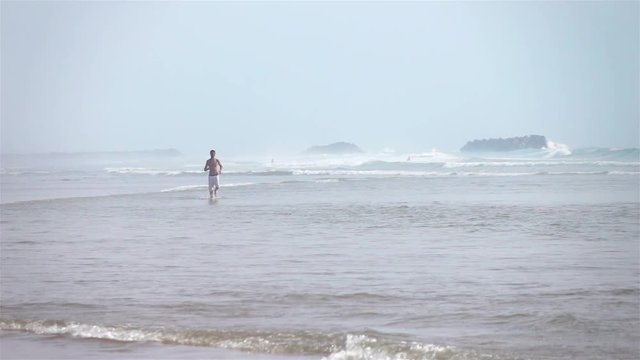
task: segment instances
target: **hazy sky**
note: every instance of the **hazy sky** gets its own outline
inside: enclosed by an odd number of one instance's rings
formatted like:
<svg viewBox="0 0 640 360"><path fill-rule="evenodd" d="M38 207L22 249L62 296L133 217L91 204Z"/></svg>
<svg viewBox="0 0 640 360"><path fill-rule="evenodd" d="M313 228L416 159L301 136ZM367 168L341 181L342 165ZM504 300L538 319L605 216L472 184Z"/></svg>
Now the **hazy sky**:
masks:
<svg viewBox="0 0 640 360"><path fill-rule="evenodd" d="M408 151L437 150L456 151L469 139L541 134L572 147L593 146L640 147L640 49L640 2L406 2L228 3L216 2L1 2L1 152L138 150L170 147L207 156L208 148L216 148L220 154L251 154L286 150L299 151L307 147L337 141L351 141L371 152L387 147Z"/></svg>

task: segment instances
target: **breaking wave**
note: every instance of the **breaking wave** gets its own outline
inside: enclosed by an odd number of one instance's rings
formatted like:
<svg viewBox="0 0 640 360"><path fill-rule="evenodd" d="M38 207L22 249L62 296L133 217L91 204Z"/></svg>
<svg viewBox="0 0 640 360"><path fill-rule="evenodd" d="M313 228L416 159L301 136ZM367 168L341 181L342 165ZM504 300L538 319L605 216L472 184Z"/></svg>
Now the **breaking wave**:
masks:
<svg viewBox="0 0 640 360"><path fill-rule="evenodd" d="M465 168L481 168L488 171L476 171L483 173L506 168L532 168L531 172L536 173L536 167L568 167L571 172L577 167L611 167L613 171L640 171L640 148L618 149L589 148L570 150L566 145L550 143L550 147L543 149L531 149L502 153L480 154L448 154L435 151L430 152L399 155L380 154L362 155L357 157L309 158L295 158L278 162L277 166L256 164L254 169L235 169L231 167L224 172L224 176L275 176L336 174L341 175L357 175L372 171L392 172L399 175L405 173L412 176L414 172L441 174L443 170ZM191 168L183 169L163 169L122 167L104 169L108 174L117 175L182 176L204 176L203 171ZM617 169L620 167L635 167L632 169ZM3 168L3 174L11 173ZM577 168L577 172L586 170ZM537 171L553 171L546 169Z"/></svg>
<svg viewBox="0 0 640 360"><path fill-rule="evenodd" d="M608 160L627 161L640 162L640 148L583 148L573 150L572 157L578 158L600 160Z"/></svg>
<svg viewBox="0 0 640 360"><path fill-rule="evenodd" d="M392 359L506 359L510 358L493 354L484 354L471 350L461 349L451 346L436 345L403 339L399 336L372 331L356 333L338 332L325 332L305 330L289 330L285 331L269 330L184 329L168 329L164 327L151 328L89 324L65 321L38 321L0 320L0 329L7 331L20 331L46 335L59 335L77 338L97 339L126 342L151 342L164 344L213 347L248 352L290 355L318 355L327 360Z"/></svg>
<svg viewBox="0 0 640 360"><path fill-rule="evenodd" d="M241 177L246 178L230 182L247 181L246 177L257 177L273 178L305 175L328 176L462 176L504 176L566 173L571 174L590 174L595 172L614 175L636 175L640 170L640 149L636 148L619 149L613 148L586 148L571 150L561 144L551 144L550 148L520 150L511 152L483 154L455 153L449 154L436 151L421 153L398 154L394 153L364 154L353 157L290 158L271 163L230 164L223 174L226 178ZM203 178L207 174L195 165L187 165L165 168L139 167L111 167L95 169L10 169L5 167L0 169L0 175L7 179L14 177L26 176L50 179L55 181L88 180L96 178L138 177Z"/></svg>
<svg viewBox="0 0 640 360"><path fill-rule="evenodd" d="M139 175L151 175L156 176L161 175L168 176L191 175L198 175L202 176L203 171L189 170L175 170L140 168L130 168L126 167L124 168L105 168L105 172L112 174Z"/></svg>
<svg viewBox="0 0 640 360"><path fill-rule="evenodd" d="M545 157L566 156L571 155L572 153L568 145L564 144L556 143L550 140L547 140L547 147Z"/></svg>

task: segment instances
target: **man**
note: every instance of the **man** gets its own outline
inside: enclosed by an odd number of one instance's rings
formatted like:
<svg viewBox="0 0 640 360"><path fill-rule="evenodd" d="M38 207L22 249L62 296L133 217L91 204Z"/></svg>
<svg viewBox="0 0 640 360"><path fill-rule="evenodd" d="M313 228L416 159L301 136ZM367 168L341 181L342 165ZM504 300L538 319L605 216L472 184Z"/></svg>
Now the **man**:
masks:
<svg viewBox="0 0 640 360"><path fill-rule="evenodd" d="M221 174L223 166L219 160L215 156L216 153L215 150L211 150L210 153L211 158L207 160L203 171L209 171L209 175L208 179L210 198L212 198L217 195L217 191L219 188L219 174Z"/></svg>

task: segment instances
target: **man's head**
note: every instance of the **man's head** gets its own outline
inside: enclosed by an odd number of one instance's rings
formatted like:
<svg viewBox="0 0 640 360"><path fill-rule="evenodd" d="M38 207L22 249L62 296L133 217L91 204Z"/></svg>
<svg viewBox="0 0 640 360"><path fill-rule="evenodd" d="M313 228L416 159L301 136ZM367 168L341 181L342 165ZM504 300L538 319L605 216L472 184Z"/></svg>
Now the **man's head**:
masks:
<svg viewBox="0 0 640 360"><path fill-rule="evenodd" d="M210 153L211 157L214 157L216 153L216 151L215 150L211 150Z"/></svg>

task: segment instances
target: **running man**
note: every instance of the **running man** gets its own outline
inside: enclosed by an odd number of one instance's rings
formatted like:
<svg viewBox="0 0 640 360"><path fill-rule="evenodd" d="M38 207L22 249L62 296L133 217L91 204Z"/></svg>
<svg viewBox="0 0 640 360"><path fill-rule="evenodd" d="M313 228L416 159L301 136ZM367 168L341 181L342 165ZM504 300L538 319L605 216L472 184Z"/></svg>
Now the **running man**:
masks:
<svg viewBox="0 0 640 360"><path fill-rule="evenodd" d="M217 192L219 188L219 176L222 172L223 167L221 163L215 156L216 153L215 150L211 150L210 153L211 158L207 160L203 171L209 171L208 183L210 198L217 196Z"/></svg>

